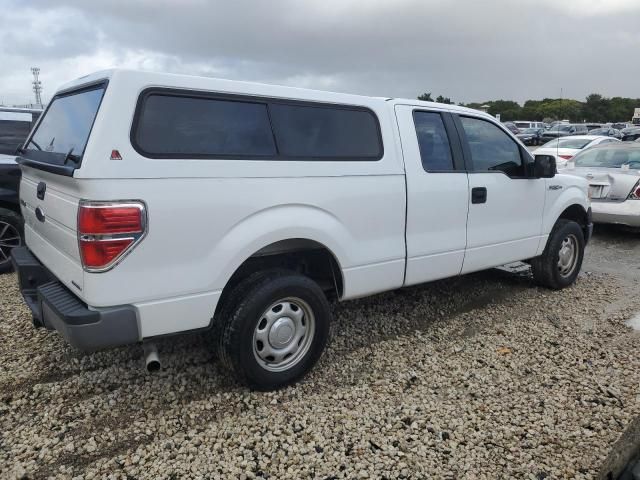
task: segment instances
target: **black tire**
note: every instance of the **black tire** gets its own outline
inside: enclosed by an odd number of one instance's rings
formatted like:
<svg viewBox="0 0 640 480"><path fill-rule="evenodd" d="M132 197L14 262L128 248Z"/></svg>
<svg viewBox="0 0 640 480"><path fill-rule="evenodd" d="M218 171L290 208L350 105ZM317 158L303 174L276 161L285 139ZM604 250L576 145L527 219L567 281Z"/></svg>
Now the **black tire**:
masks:
<svg viewBox="0 0 640 480"><path fill-rule="evenodd" d="M14 211L4 208L0 208L0 274L9 272L13 270L10 257L10 249L24 244L23 222L21 216Z"/></svg>
<svg viewBox="0 0 640 480"><path fill-rule="evenodd" d="M537 283L548 288L558 290L572 285L580 271L584 255L585 244L583 231L579 224L571 220L559 219L551 232L544 251L540 256L532 259L531 264L534 278ZM563 244L567 242L575 242L575 260L571 261L571 267L560 264L560 255ZM568 256L564 252L565 259Z"/></svg>
<svg viewBox="0 0 640 480"><path fill-rule="evenodd" d="M325 294L315 282L309 278L294 272L279 270L272 270L254 274L238 284L228 296L216 320L214 332L217 336L218 352L221 361L234 375L239 382L255 390L274 390L296 382L312 368L320 357L328 341L331 317L331 310ZM275 308L283 303L297 307L298 303L302 306L302 326L306 320L306 332L303 337L289 345L297 344L299 352L292 355L290 360L285 357L279 365L259 358L261 342L255 338L266 319L265 314L276 312ZM282 317L271 324L270 331L277 322L288 317ZM307 333L313 331L312 335L307 338ZM286 361L294 362L288 367ZM298 334L294 327L295 339ZM275 372L273 368L283 368ZM272 305L277 306L269 310Z"/></svg>

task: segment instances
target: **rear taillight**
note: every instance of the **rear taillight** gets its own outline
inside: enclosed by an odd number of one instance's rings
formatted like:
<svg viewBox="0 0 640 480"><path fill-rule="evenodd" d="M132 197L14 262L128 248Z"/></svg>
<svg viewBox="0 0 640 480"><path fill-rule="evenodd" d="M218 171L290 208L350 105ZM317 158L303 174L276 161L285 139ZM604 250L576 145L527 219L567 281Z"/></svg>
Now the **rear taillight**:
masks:
<svg viewBox="0 0 640 480"><path fill-rule="evenodd" d="M628 198L631 199L640 200L640 180L633 188L630 193Z"/></svg>
<svg viewBox="0 0 640 480"><path fill-rule="evenodd" d="M80 201L78 216L78 237L80 254L85 270L94 272L105 271L112 267L140 241L146 232L147 225L146 216L146 209L143 202L138 201L102 202Z"/></svg>
<svg viewBox="0 0 640 480"><path fill-rule="evenodd" d="M125 205L121 206L109 204L104 206L81 206L79 211L78 224L79 231L86 235L101 235L127 233L141 233L143 228L141 210L138 205Z"/></svg>
<svg viewBox="0 0 640 480"><path fill-rule="evenodd" d="M574 155L559 155L559 157L565 160L569 160L573 158Z"/></svg>

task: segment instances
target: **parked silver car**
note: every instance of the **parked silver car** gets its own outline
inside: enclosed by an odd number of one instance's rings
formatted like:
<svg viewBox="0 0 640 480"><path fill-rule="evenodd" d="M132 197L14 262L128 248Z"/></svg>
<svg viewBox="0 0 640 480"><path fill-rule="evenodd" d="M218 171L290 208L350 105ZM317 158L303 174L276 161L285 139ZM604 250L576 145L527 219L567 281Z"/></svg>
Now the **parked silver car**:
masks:
<svg viewBox="0 0 640 480"><path fill-rule="evenodd" d="M640 144L634 142L630 143L621 143L616 142L594 147L578 154L560 172L585 178L590 183L589 191L592 203L593 222L598 223L606 223L619 224L640 228Z"/></svg>

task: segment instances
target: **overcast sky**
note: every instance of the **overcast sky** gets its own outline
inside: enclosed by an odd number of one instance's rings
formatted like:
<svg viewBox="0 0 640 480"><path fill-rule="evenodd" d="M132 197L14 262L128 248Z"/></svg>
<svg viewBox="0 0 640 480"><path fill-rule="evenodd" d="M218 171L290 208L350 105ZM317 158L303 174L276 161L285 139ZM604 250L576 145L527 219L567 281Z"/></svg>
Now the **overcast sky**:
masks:
<svg viewBox="0 0 640 480"><path fill-rule="evenodd" d="M0 0L0 102L7 104L32 102L30 66L40 66L46 101L60 84L88 73L113 66L229 78L389 97L414 97L426 91L451 97L455 102L560 97L582 99L592 91L608 96L640 97L640 0L244 0L211 1L199 0L81 0L54 1Z"/></svg>

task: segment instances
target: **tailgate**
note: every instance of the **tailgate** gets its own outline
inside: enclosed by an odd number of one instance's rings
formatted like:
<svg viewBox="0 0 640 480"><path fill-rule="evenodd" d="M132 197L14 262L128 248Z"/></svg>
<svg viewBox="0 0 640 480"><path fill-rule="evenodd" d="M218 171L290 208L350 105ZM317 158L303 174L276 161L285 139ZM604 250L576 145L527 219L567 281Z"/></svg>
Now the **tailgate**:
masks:
<svg viewBox="0 0 640 480"><path fill-rule="evenodd" d="M53 98L22 149L18 161L23 169L20 192L20 201L25 223L25 241L32 253L64 284L73 292L80 295L83 288L83 270L80 258L77 235L77 219L81 180L74 178L74 173L85 161L85 152L107 85L107 80L101 80L57 93Z"/></svg>
<svg viewBox="0 0 640 480"><path fill-rule="evenodd" d="M25 222L25 241L31 251L60 281L77 294L81 293L83 286L83 271L80 259L77 236L77 212L78 208L77 185L80 180L40 171L36 169L23 167L20 194L22 212Z"/></svg>

